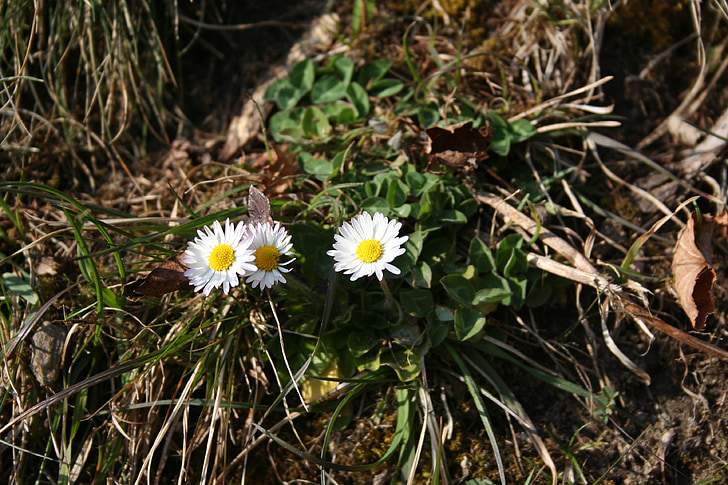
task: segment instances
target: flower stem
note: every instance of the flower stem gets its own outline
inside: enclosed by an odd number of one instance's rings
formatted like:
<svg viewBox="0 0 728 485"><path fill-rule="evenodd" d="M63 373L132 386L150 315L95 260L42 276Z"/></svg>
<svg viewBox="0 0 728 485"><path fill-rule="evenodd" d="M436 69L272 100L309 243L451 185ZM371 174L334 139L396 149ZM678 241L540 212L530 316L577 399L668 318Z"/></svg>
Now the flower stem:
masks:
<svg viewBox="0 0 728 485"><path fill-rule="evenodd" d="M388 305L393 312L398 312L397 304L396 303L391 292L385 279L380 280L380 285L384 293L387 300Z"/></svg>

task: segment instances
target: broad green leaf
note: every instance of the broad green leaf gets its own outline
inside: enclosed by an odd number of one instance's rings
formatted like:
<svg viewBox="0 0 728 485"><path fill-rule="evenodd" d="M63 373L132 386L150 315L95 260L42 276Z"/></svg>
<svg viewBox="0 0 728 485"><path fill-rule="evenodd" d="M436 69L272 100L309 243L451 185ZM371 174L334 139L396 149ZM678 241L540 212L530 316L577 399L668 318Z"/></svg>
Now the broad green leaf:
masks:
<svg viewBox="0 0 728 485"><path fill-rule="evenodd" d="M408 170L405 175L404 179L407 184L414 193L418 195L419 191L424 187L426 180L425 176L409 165Z"/></svg>
<svg viewBox="0 0 728 485"><path fill-rule="evenodd" d="M318 108L314 106L310 106L305 109L302 120L302 126L305 134L309 137L315 139L320 139L328 137L331 130L331 126L328 121L327 116Z"/></svg>
<svg viewBox="0 0 728 485"><path fill-rule="evenodd" d="M311 101L315 104L322 104L331 103L342 99L346 96L348 85L337 77L333 75L325 75L316 81L311 92Z"/></svg>
<svg viewBox="0 0 728 485"><path fill-rule="evenodd" d="M537 133L536 129L532 123L528 120L524 119L519 119L509 124L509 128L512 134L512 141L517 143L522 142L532 137Z"/></svg>
<svg viewBox="0 0 728 485"><path fill-rule="evenodd" d="M384 77L392 65L392 61L385 59L379 59L363 66L356 75L356 82L367 88L370 81L377 81Z"/></svg>
<svg viewBox="0 0 728 485"><path fill-rule="evenodd" d="M473 300L475 296L475 290L470 282L465 278L459 275L448 275L441 278L440 282L452 299L461 305L468 307L472 305Z"/></svg>
<svg viewBox="0 0 728 485"><path fill-rule="evenodd" d="M286 111L280 111L272 115L269 123L271 132L275 140L279 142L283 141L300 140L304 138L304 132L302 126L302 121L304 110L303 108L296 108Z"/></svg>
<svg viewBox="0 0 728 485"><path fill-rule="evenodd" d="M369 94L374 97L379 98L384 98L396 95L404 89L404 85L401 81L393 79L381 79L383 80L376 81L372 83L369 89Z"/></svg>
<svg viewBox="0 0 728 485"><path fill-rule="evenodd" d="M499 243L495 257L496 266L500 272L504 272L507 265L511 260L514 250L520 248L523 242L522 237L518 234L512 234L507 236Z"/></svg>
<svg viewBox="0 0 728 485"><path fill-rule="evenodd" d="M405 245L408 251L412 253L418 259L423 249L424 235L419 228L408 235L408 239Z"/></svg>
<svg viewBox="0 0 728 485"><path fill-rule="evenodd" d="M432 292L428 290L418 289L403 291L400 294L400 303L402 304L402 308L408 313L417 317L425 317L434 307L434 302Z"/></svg>
<svg viewBox="0 0 728 485"><path fill-rule="evenodd" d="M380 360L382 356L382 350L381 348L356 358L357 367L360 371L367 370L372 371L376 371L380 368L382 364Z"/></svg>
<svg viewBox="0 0 728 485"><path fill-rule="evenodd" d="M406 218L410 216L412 212L412 205L410 204L403 204L392 208L392 212L401 218Z"/></svg>
<svg viewBox="0 0 728 485"><path fill-rule="evenodd" d="M512 134L506 121L493 111L488 111L487 115L490 125L494 130L493 136L491 139L489 149L498 155L505 156L509 153L512 139Z"/></svg>
<svg viewBox="0 0 728 485"><path fill-rule="evenodd" d="M494 272L490 272L479 276L479 285L483 288L488 288L502 290L504 294L508 293L510 295L500 300L500 303L504 305L511 305L512 301L511 294L512 294L512 290L508 280Z"/></svg>
<svg viewBox="0 0 728 485"><path fill-rule="evenodd" d="M435 311L436 319L442 322L453 322L455 318L455 311L448 307L440 306L436 306Z"/></svg>
<svg viewBox="0 0 728 485"><path fill-rule="evenodd" d="M333 171L333 166L332 162L318 158L306 157L303 161L303 167L306 172L314 176L322 181L326 181Z"/></svg>
<svg viewBox="0 0 728 485"><path fill-rule="evenodd" d="M353 82L347 87L346 97L354 106L360 118L364 118L368 115L370 107L368 95L362 86L355 82Z"/></svg>
<svg viewBox="0 0 728 485"><path fill-rule="evenodd" d="M506 279L507 280L512 291L510 305L517 310L522 307L526 299L527 283L527 279L525 275L518 275Z"/></svg>
<svg viewBox="0 0 728 485"><path fill-rule="evenodd" d="M463 224L467 223L467 219L465 215L461 212L457 210L445 210L440 212L440 221L447 222L457 224Z"/></svg>
<svg viewBox="0 0 728 485"><path fill-rule="evenodd" d="M471 241L469 252L470 261L478 271L483 273L491 271L496 267L494 258L491 251L485 243L480 238L476 236Z"/></svg>
<svg viewBox="0 0 728 485"><path fill-rule="evenodd" d="M528 269L528 264L526 255L519 248L514 248L510 258L503 271L503 275L509 279L513 277L526 274Z"/></svg>
<svg viewBox="0 0 728 485"><path fill-rule="evenodd" d="M490 142L489 149L498 155L503 156L507 156L510 151L511 142L512 140L510 132L508 130L499 128L495 130Z"/></svg>
<svg viewBox="0 0 728 485"><path fill-rule="evenodd" d="M305 94L311 90L314 84L315 76L315 67L313 61L309 59L306 59L293 66L289 74L290 84L297 89Z"/></svg>
<svg viewBox="0 0 728 485"><path fill-rule="evenodd" d="M315 69L313 63L309 58L293 66L288 77L276 81L271 84L266 91L263 99L270 100L274 100L281 110L287 110L295 107L298 103L312 88L315 75Z"/></svg>
<svg viewBox="0 0 728 485"><path fill-rule="evenodd" d="M432 276L432 269L427 263L423 261L416 266L411 269L411 273L408 277L408 281L413 287L420 288L431 288Z"/></svg>
<svg viewBox="0 0 728 485"><path fill-rule="evenodd" d="M387 196L387 201L390 207L398 207L402 205L406 202L408 193L408 187L402 182L398 179L394 179L389 185Z"/></svg>
<svg viewBox="0 0 728 485"><path fill-rule="evenodd" d="M377 212L381 212L386 216L388 215L390 210L388 204L386 200L380 197L371 197L363 200L361 207L372 215L373 215Z"/></svg>
<svg viewBox="0 0 728 485"><path fill-rule="evenodd" d="M357 115L355 110L350 106L342 102L338 102L336 103L328 104L323 107L322 110L329 120L331 122L338 124L351 124L357 120Z"/></svg>
<svg viewBox="0 0 728 485"><path fill-rule="evenodd" d="M484 326L486 322L485 316L480 311L469 309L458 309L455 313L455 331L456 335L461 342L467 340L478 334Z"/></svg>
<svg viewBox="0 0 728 485"><path fill-rule="evenodd" d="M448 323L435 316L437 314L430 314L428 317L429 328L428 329L428 335L430 339L431 346L435 347L441 344L447 337L450 331L451 325Z"/></svg>
<svg viewBox="0 0 728 485"><path fill-rule="evenodd" d="M348 58L342 57L337 59L335 63L334 68L338 75L347 87L350 83L353 76L355 67L353 61Z"/></svg>
<svg viewBox="0 0 728 485"><path fill-rule="evenodd" d="M357 331L351 331L347 337L347 346L350 352L356 357L361 357L376 346L379 340L373 333Z"/></svg>
<svg viewBox="0 0 728 485"><path fill-rule="evenodd" d="M485 305L495 303L499 303L511 296L511 291L503 288L495 287L490 288L479 289L475 294L473 301L473 305L476 306Z"/></svg>
<svg viewBox="0 0 728 485"><path fill-rule="evenodd" d="M380 355L380 363L393 369L401 382L410 382L420 376L420 370L418 364L419 360L419 356L414 352L408 349L398 349L393 355L392 352L386 352Z"/></svg>

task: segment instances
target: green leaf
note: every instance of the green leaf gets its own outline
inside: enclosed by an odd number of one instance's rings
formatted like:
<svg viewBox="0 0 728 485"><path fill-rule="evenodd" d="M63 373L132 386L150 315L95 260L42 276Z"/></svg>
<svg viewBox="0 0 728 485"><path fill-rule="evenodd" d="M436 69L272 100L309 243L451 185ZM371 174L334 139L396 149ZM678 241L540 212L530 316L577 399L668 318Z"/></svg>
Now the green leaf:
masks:
<svg viewBox="0 0 728 485"><path fill-rule="evenodd" d="M357 114L355 110L347 104L341 102L328 104L321 109L330 121L336 124L350 124L357 121Z"/></svg>
<svg viewBox="0 0 728 485"><path fill-rule="evenodd" d="M303 108L296 108L286 111L280 111L272 115L269 123L271 132L274 138L277 142L290 141L298 142L305 137L302 125L302 121L304 110Z"/></svg>
<svg viewBox="0 0 728 485"><path fill-rule="evenodd" d="M363 118L367 116L370 108L368 95L362 86L355 82L352 82L347 89L346 97L354 106L359 117Z"/></svg>
<svg viewBox="0 0 728 485"><path fill-rule="evenodd" d="M480 311L469 309L458 309L455 313L455 331L457 338L461 341L467 340L475 336L482 330L486 322L485 316Z"/></svg>
<svg viewBox="0 0 728 485"><path fill-rule="evenodd" d="M457 210L445 210L440 212L440 221L447 222L455 224L463 224L467 223L467 219L465 215L461 212Z"/></svg>
<svg viewBox="0 0 728 485"><path fill-rule="evenodd" d="M33 289L26 281L12 273L6 272L0 278L3 284L10 292L18 295L31 305L38 303L39 299L37 294Z"/></svg>
<svg viewBox="0 0 728 485"><path fill-rule="evenodd" d="M509 124L509 128L512 135L512 141L517 143L518 142L522 142L534 136L537 132L535 127L529 120L523 119L518 119Z"/></svg>
<svg viewBox="0 0 728 485"><path fill-rule="evenodd" d="M469 252L470 261L478 271L483 273L491 271L496 267L494 258L491 251L485 243L477 235L471 242Z"/></svg>
<svg viewBox="0 0 728 485"><path fill-rule="evenodd" d="M319 108L312 106L305 109L302 120L302 127L305 134L309 137L315 139L320 139L328 137L331 130L331 126L328 121L327 117Z"/></svg>
<svg viewBox="0 0 728 485"><path fill-rule="evenodd" d="M389 213L390 207L386 200L380 197L369 197L362 202L361 208L366 211L373 215L377 212L382 212L386 217Z"/></svg>
<svg viewBox="0 0 728 485"><path fill-rule="evenodd" d="M347 349L356 357L361 357L369 351L377 346L378 342L378 339L372 332L351 331L347 337Z"/></svg>
<svg viewBox="0 0 728 485"><path fill-rule="evenodd" d="M355 66L353 61L349 58L341 57L335 61L334 69L342 80L343 83L347 86L349 85L352 79L354 72Z"/></svg>
<svg viewBox="0 0 728 485"><path fill-rule="evenodd" d="M528 264L526 255L519 248L514 248L510 258L503 271L503 275L507 278L511 278L517 276L526 274L528 269Z"/></svg>
<svg viewBox="0 0 728 485"><path fill-rule="evenodd" d="M418 317L425 317L434 307L434 301L431 291L420 289L413 290L403 291L400 294L400 301L404 310L411 315Z"/></svg>
<svg viewBox="0 0 728 485"><path fill-rule="evenodd" d="M424 175L417 171L413 168L410 169L411 165L410 164L404 178L406 183L410 188L414 192L418 195L424 186L427 179L426 179Z"/></svg>
<svg viewBox="0 0 728 485"><path fill-rule="evenodd" d="M403 182L398 179L396 179L390 182L387 194L387 201L390 207L398 207L402 205L406 202L409 189Z"/></svg>
<svg viewBox="0 0 728 485"><path fill-rule="evenodd" d="M383 80L376 81L372 83L369 89L369 94L374 97L379 98L384 98L396 95L404 89L404 85L401 81L393 79L381 79Z"/></svg>
<svg viewBox="0 0 728 485"><path fill-rule="evenodd" d="M448 307L440 306L435 306L435 315L437 319L442 322L453 322L455 318L455 311Z"/></svg>
<svg viewBox="0 0 728 485"><path fill-rule="evenodd" d="M293 86L292 86L288 78L284 78L275 81L269 85L264 95L264 99L270 101L274 101L280 110L286 110L294 107L305 93L302 93Z"/></svg>
<svg viewBox="0 0 728 485"><path fill-rule="evenodd" d="M470 307L475 296L475 290L470 282L465 278L459 275L448 275L441 278L440 282L452 299L463 306Z"/></svg>
<svg viewBox="0 0 728 485"><path fill-rule="evenodd" d="M356 78L356 82L362 86L367 87L370 81L377 81L384 77L392 65L392 61L385 59L378 59L362 67L357 74Z"/></svg>
<svg viewBox="0 0 728 485"><path fill-rule="evenodd" d="M305 154L309 156L302 156L303 166L304 170L322 181L326 181L333 171L333 164L329 161L312 157L308 154Z"/></svg>
<svg viewBox="0 0 728 485"><path fill-rule="evenodd" d="M297 89L305 94L311 90L314 84L315 76L315 67L313 61L309 59L306 59L293 66L289 74L290 84Z"/></svg>
<svg viewBox="0 0 728 485"><path fill-rule="evenodd" d="M333 75L326 75L317 80L312 89L311 96L312 103L317 104L321 104L330 103L342 99L346 96L348 85L337 77Z"/></svg>
<svg viewBox="0 0 728 485"><path fill-rule="evenodd" d="M411 273L408 277L407 281L414 287L419 288L431 288L432 276L432 269L426 262L422 261L416 266L411 269Z"/></svg>
<svg viewBox="0 0 728 485"><path fill-rule="evenodd" d="M435 347L441 344L447 337L449 333L450 329L450 325L438 318L431 314L432 318L428 318L429 327L428 334L432 347Z"/></svg>
<svg viewBox="0 0 728 485"><path fill-rule="evenodd" d="M301 99L312 89L315 76L315 69L312 61L307 59L295 65L291 70L288 77L274 81L268 88L263 99L275 101L281 111L291 109L296 106Z"/></svg>
<svg viewBox="0 0 728 485"><path fill-rule="evenodd" d="M490 142L489 149L498 155L503 156L507 156L510 151L511 141L511 134L505 129L496 129Z"/></svg>
<svg viewBox="0 0 728 485"><path fill-rule="evenodd" d="M511 234L503 239L498 246L495 257L496 266L500 272L505 272L507 265L511 260L514 250L520 248L523 242L522 237L518 234Z"/></svg>
<svg viewBox="0 0 728 485"><path fill-rule="evenodd" d="M495 287L478 290L475 294L473 301L473 306L489 305L487 304L499 303L511 296L511 292L507 289Z"/></svg>
<svg viewBox="0 0 728 485"><path fill-rule="evenodd" d="M499 275L494 272L489 272L479 277L479 285L484 288L496 288L504 290L509 293L513 292L512 291L507 279ZM511 301L510 297L502 299L501 303L505 305L510 305Z"/></svg>
<svg viewBox="0 0 728 485"><path fill-rule="evenodd" d="M434 103L429 103L428 105L422 106L418 109L418 117L420 121L420 124L426 128L429 128L435 125L440 119L439 107Z"/></svg>
<svg viewBox="0 0 728 485"><path fill-rule="evenodd" d="M389 351L381 355L380 354L381 364L392 368L396 373L400 382L410 382L420 376L420 369L418 365L419 359L417 355L412 351L408 349L399 349L393 353Z"/></svg>
<svg viewBox="0 0 728 485"><path fill-rule="evenodd" d="M487 111L487 117L491 126L494 130L493 136L491 139L489 149L498 155L505 156L509 153L512 138L512 134L506 121L493 111Z"/></svg>

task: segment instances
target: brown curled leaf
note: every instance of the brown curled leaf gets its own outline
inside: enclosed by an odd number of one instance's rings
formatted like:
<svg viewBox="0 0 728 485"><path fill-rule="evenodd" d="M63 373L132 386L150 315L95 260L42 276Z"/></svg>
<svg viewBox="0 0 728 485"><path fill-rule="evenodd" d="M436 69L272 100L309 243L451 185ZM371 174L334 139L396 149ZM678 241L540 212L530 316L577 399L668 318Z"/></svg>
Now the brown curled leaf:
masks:
<svg viewBox="0 0 728 485"><path fill-rule="evenodd" d="M683 309L689 317L694 328L701 331L705 326L706 318L715 311L715 306L712 296L712 289L716 276L712 266L712 259L711 252L713 235L717 227L725 227L728 223L728 214L725 210L722 214L714 217L709 214L703 214L699 224L696 213L692 214L685 227L678 236L672 261L673 285Z"/></svg>
<svg viewBox="0 0 728 485"><path fill-rule="evenodd" d="M189 288L189 279L183 274L188 268L181 260L182 253L174 256L161 264L146 276L129 283L124 288L123 296L132 301L138 301L145 297L158 297L177 290Z"/></svg>
<svg viewBox="0 0 728 485"><path fill-rule="evenodd" d="M472 128L472 121L466 121L449 126L445 128L433 127L426 130L428 137L427 152L431 158L431 162L438 163L453 167L475 167L478 162L489 157L486 152L490 145L490 141L493 135L493 129L488 126L484 126L479 129Z"/></svg>

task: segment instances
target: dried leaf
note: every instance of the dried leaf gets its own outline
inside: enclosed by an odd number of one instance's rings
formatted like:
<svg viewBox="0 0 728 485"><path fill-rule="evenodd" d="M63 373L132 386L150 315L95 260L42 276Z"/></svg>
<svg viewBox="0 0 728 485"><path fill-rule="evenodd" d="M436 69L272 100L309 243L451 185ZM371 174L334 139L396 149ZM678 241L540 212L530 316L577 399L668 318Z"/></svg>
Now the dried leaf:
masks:
<svg viewBox="0 0 728 485"><path fill-rule="evenodd" d="M158 297L177 290L189 288L189 279L183 274L188 268L181 260L181 253L165 261L146 276L129 283L124 288L124 296L131 301L138 301L145 297Z"/></svg>
<svg viewBox="0 0 728 485"><path fill-rule="evenodd" d="M715 305L712 296L712 289L716 276L712 266L712 260L711 253L713 234L717 226L725 227L728 223L728 212L724 212L716 217L703 213L701 224L697 223L697 215L693 213L686 226L679 234L676 244L672 263L673 281L673 286L678 296L680 304L690 319L694 328L701 331L705 326L706 317L715 311Z"/></svg>
<svg viewBox="0 0 728 485"><path fill-rule="evenodd" d="M294 181L299 171L298 163L296 156L290 154L284 148L281 152L277 147L273 147L273 149L262 153L255 160L246 162L246 165L255 170L257 183L264 185L266 194L281 194L290 192Z"/></svg>
<svg viewBox="0 0 728 485"><path fill-rule="evenodd" d="M488 126L484 126L479 129L473 129L471 120L449 126L445 128L433 127L426 130L428 137L427 153L431 154L431 161L454 167L476 166L478 162L488 158L486 151L490 145L490 141L493 135L493 129Z"/></svg>
<svg viewBox="0 0 728 485"><path fill-rule="evenodd" d="M271 215L271 209L269 200L262 192L252 185L249 190L248 205L248 212L251 224L266 223L272 224L273 222Z"/></svg>

